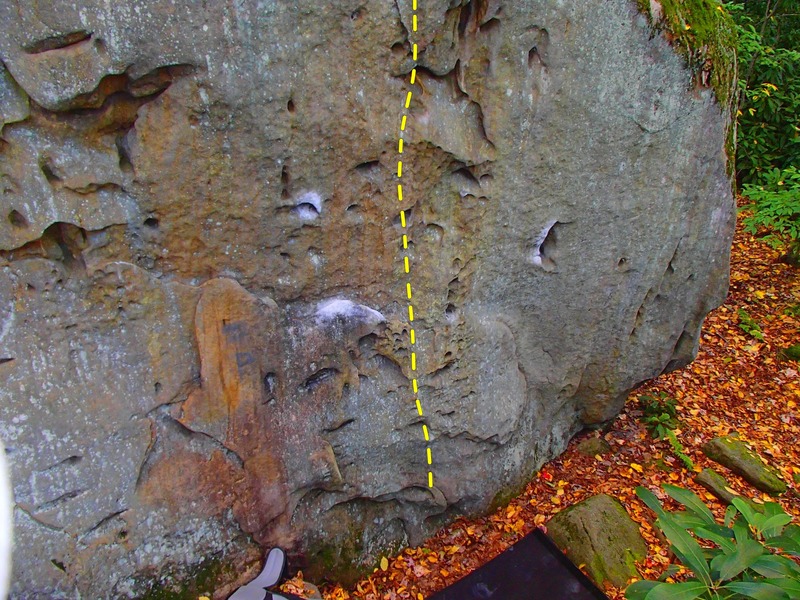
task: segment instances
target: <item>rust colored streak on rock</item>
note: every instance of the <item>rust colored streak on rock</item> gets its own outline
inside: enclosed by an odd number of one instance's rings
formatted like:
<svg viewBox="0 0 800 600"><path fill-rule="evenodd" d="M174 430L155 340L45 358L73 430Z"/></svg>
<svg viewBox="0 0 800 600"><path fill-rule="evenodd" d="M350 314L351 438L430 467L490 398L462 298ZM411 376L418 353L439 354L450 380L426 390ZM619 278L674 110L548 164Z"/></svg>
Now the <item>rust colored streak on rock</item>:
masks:
<svg viewBox="0 0 800 600"><path fill-rule="evenodd" d="M217 489L230 488L228 506L232 505L235 517L245 531L262 541L270 524L288 511L287 474L283 457L285 452L276 430L274 419L266 407L265 376L276 373L278 395L284 377L279 358L282 354L277 308L274 302L261 300L252 295L232 279L218 278L204 284L194 321L201 366L201 387L190 394L184 405L180 421L188 428L211 436L238 455L244 465L232 479L224 477L216 482Z"/></svg>
<svg viewBox="0 0 800 600"><path fill-rule="evenodd" d="M263 401L263 379L266 355L265 341L269 339L269 307L250 294L232 279L213 279L205 284L195 317L195 328L201 363L201 388L193 392L185 404L181 420L187 427L208 433L241 455L249 445L246 439L251 435L257 408Z"/></svg>

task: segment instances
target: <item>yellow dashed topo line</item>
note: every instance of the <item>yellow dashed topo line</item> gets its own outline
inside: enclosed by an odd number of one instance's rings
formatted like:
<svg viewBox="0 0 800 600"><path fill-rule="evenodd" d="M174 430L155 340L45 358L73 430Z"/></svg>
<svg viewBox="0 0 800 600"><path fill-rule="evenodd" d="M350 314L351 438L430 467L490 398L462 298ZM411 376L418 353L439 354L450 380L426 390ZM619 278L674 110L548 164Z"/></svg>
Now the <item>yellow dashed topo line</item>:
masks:
<svg viewBox="0 0 800 600"><path fill-rule="evenodd" d="M403 260L403 270L408 276L406 283L406 293L408 304L409 337L412 349L416 347L416 335L413 327L414 317L414 308L412 302L412 292L410 264L410 259L407 253L408 249L408 235L404 232L402 236ZM403 187L401 183L404 169L402 160L404 140L403 138L408 120L407 112L410 108L412 97L412 91L408 90L405 97L404 108L400 123L400 132L398 142L398 157L396 175L398 180L397 193L398 201L403 203ZM416 350L412 350L410 354L410 364L412 375L412 385L417 413L420 417L424 417L423 409L418 392L419 388L416 376L417 364ZM429 468L428 473L428 486L433 488L432 455L431 447L428 443L426 447L426 462ZM412 31L416 32L418 27L417 6L417 0L412 0ZM423 422L422 427L423 437L426 443L430 442L430 435L427 425ZM407 224L405 210L399 210L401 226L405 231ZM418 52L417 43L412 43L412 57L416 67ZM416 81L416 68L413 68L410 75L410 85L414 85Z"/></svg>

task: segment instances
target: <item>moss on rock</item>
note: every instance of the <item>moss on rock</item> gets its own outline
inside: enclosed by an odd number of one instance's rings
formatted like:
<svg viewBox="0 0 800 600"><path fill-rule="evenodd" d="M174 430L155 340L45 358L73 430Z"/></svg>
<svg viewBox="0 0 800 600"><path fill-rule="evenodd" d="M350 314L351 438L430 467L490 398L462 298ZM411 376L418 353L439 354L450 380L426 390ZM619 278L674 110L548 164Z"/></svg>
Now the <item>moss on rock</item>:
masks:
<svg viewBox="0 0 800 600"><path fill-rule="evenodd" d="M168 568L161 571L159 578L155 579L145 578L141 580L145 589L141 589L135 594L143 600L194 600L203 595L211 597L215 589L235 579L236 575L231 565L225 563L222 558L215 557L204 560L186 572L171 572Z"/></svg>
<svg viewBox="0 0 800 600"><path fill-rule="evenodd" d="M515 498L520 495L527 485L524 481L516 485L502 488L493 497L485 513L490 514L498 509L507 505Z"/></svg>
<svg viewBox="0 0 800 600"><path fill-rule="evenodd" d="M737 36L734 22L721 4L715 0L637 0L640 10L647 15L654 30L661 32L672 45L685 59L697 84L711 87L715 92L719 104L729 110L735 96L737 72L736 55Z"/></svg>
<svg viewBox="0 0 800 600"><path fill-rule="evenodd" d="M399 552L406 543L405 539L390 533L394 529L402 528L401 522L396 519L386 523L382 532L388 534L383 537L369 534L363 523L356 523L341 520L342 527L335 531L329 529L323 539L310 540L301 560L303 571L312 581L332 580L345 585L351 585L374 570L379 565L381 556L391 556ZM373 518L380 518L373 513Z"/></svg>
<svg viewBox="0 0 800 600"><path fill-rule="evenodd" d="M310 576L316 578L333 577L337 580L349 582L357 580L368 571L367 565L358 565L358 559L362 549L360 536L354 535L351 539L338 543L320 543L310 548L306 553L306 558L309 566L306 570Z"/></svg>

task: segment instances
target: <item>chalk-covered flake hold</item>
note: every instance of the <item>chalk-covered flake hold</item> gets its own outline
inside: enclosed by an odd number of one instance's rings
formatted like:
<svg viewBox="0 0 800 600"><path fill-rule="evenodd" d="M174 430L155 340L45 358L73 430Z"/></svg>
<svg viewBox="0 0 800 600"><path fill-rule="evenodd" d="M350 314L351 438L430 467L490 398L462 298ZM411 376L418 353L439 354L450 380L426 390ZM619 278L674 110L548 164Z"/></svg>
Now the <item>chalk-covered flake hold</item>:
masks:
<svg viewBox="0 0 800 600"><path fill-rule="evenodd" d="M296 205L294 209L295 214L303 220L309 221L318 218L322 210L322 199L318 193L314 191L308 191L300 195L296 200Z"/></svg>
<svg viewBox="0 0 800 600"><path fill-rule="evenodd" d="M317 305L316 320L318 324L322 324L333 321L340 318L349 321L353 321L362 324L366 324L372 327L386 321L384 316L380 312L363 305L357 304L347 299L333 298L321 302Z"/></svg>

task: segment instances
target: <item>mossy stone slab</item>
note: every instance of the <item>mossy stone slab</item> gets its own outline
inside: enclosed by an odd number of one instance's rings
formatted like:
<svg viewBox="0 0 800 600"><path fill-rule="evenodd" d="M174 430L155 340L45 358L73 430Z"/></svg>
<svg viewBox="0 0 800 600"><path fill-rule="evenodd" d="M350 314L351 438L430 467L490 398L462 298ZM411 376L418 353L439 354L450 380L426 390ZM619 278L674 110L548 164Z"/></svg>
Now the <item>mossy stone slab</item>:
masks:
<svg viewBox="0 0 800 600"><path fill-rule="evenodd" d="M704 487L721 501L728 505L732 504L733 498L739 498L745 502L755 511L763 514L765 511L763 503L759 504L750 499L733 492L730 488L726 479L714 470L709 468L705 468L694 478L696 482Z"/></svg>
<svg viewBox="0 0 800 600"><path fill-rule="evenodd" d="M600 494L589 498L556 514L547 524L548 535L567 555L572 561L579 565L584 564L591 578L602 587L606 580L619 587L624 586L631 577L639 577L634 562L643 559L646 555L646 546L639 532L638 525L632 521L619 501L605 494Z"/></svg>
<svg viewBox="0 0 800 600"><path fill-rule="evenodd" d="M695 476L695 481L706 489L720 500L728 505L732 503L733 498L738 497L738 495L730 491L727 480L717 472L710 468L705 468Z"/></svg>
<svg viewBox="0 0 800 600"><path fill-rule="evenodd" d="M780 478L776 470L766 464L759 455L751 450L740 440L731 436L721 436L708 441L702 447L702 451L712 460L730 469L756 488L771 495L777 495L785 492L787 488L785 483Z"/></svg>

